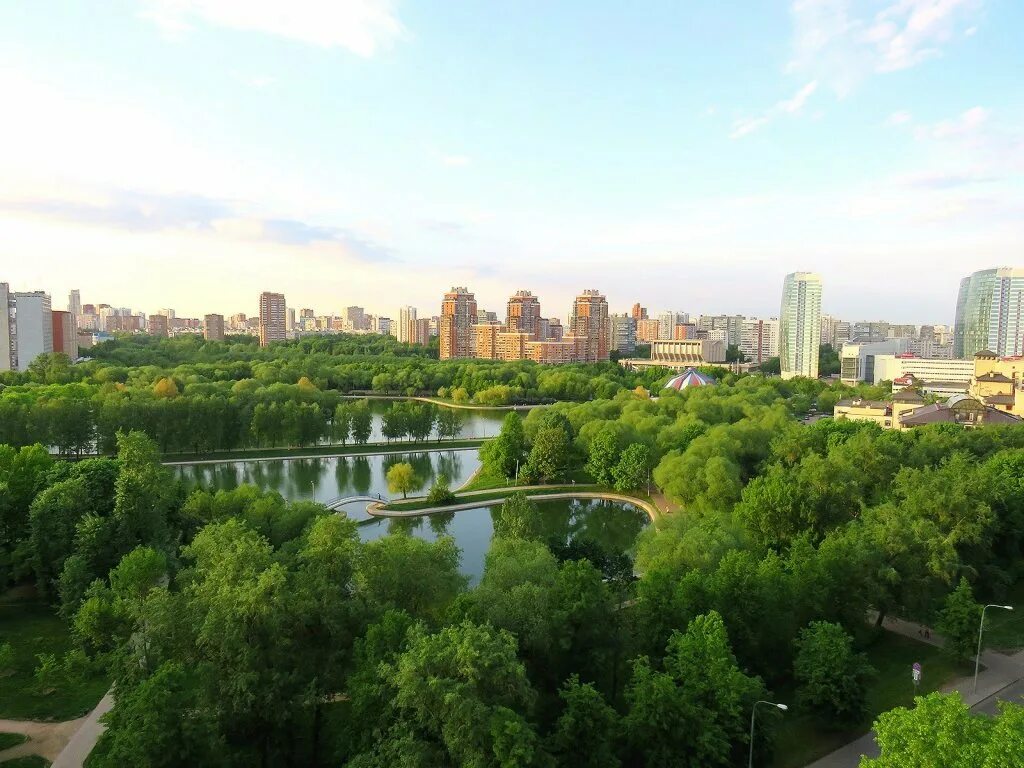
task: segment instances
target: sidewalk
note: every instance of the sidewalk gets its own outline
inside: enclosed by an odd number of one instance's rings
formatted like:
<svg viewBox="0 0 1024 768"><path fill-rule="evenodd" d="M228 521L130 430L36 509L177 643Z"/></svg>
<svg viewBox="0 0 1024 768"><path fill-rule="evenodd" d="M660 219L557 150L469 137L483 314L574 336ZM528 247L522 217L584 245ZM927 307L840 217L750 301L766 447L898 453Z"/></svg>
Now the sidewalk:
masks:
<svg viewBox="0 0 1024 768"><path fill-rule="evenodd" d="M94 709L83 721L81 725L64 748L53 762L51 768L82 768L84 762L94 747L105 729L104 725L99 722L100 717L111 709L113 705L113 695L111 689L104 696Z"/></svg>
<svg viewBox="0 0 1024 768"><path fill-rule="evenodd" d="M972 708L989 704L989 700L1024 679L1024 651L1010 656L987 650L981 654L982 669L978 677L977 693L973 692L974 686L974 674L955 679L940 688L942 693L959 692L964 701ZM808 765L807 768L855 768L859 766L861 756L878 757L880 753L873 731ZM893 618L885 621L882 628L900 635L939 647L943 644L942 638L929 630L931 636L927 638L917 634L922 625Z"/></svg>

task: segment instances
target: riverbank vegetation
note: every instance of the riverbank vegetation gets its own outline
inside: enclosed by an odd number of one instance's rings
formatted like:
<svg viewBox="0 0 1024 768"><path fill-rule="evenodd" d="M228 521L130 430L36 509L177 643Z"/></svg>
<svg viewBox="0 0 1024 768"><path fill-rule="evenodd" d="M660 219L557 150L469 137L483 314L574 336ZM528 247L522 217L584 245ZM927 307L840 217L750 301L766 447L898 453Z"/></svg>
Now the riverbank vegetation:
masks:
<svg viewBox="0 0 1024 768"><path fill-rule="evenodd" d="M0 375L0 443L16 446L43 443L69 455L92 451L95 445L105 454L113 451L118 430L146 432L164 452L204 452L266 446L307 446L323 440L365 442L370 434L370 416L363 404L346 404L342 394L368 393L440 396L453 402L500 405L609 397L621 389L654 385L666 371L629 372L615 364L545 366L526 361L433 360L427 348L401 344L385 336L338 336L306 338L262 348L250 339L211 343L197 338L156 339L139 335L102 343L91 350L92 360L72 365L63 354L39 356L25 373L7 372ZM394 424L388 424L386 439L427 437L434 429L441 439L458 435L459 414L424 402L397 409Z"/></svg>
<svg viewBox="0 0 1024 768"><path fill-rule="evenodd" d="M400 532L363 544L351 522L311 502L290 502L249 487L223 492L186 491L159 462L159 446L140 431L116 434L117 458L57 463L40 446L0 449L0 559L3 583L32 582L73 626L77 655L39 666L57 676L77 657L101 666L116 680L117 702L91 765L454 765L726 766L745 759L751 705L766 695L792 705L788 716L760 721L755 750L762 765L777 744L797 742L793 734L823 734L822 749L859 732L876 711L905 694L906 680L887 674L904 663L881 638L887 613L932 622L962 579L972 588L955 597L958 612L1004 595L1020 581L1024 550L1024 430L1015 427L966 430L942 426L897 433L850 421L801 422L798 417L844 391L817 382L748 376L653 399L623 386L605 398L508 415L499 435L482 449L483 476L559 485L581 469L605 486L657 491L682 508L641 535L634 564L621 553L596 552L581 529L559 543L538 534L538 510L519 495L502 506L479 585L468 588L453 540L424 541ZM820 670L843 656L836 680L823 680ZM869 608L878 611L878 626L866 623Z"/></svg>

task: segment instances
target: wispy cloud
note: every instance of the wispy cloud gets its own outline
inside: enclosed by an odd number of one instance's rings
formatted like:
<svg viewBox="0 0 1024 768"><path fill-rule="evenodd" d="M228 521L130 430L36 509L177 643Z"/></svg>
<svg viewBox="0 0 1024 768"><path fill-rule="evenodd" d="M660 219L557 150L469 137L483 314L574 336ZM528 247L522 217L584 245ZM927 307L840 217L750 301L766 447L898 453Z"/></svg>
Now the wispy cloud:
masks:
<svg viewBox="0 0 1024 768"><path fill-rule="evenodd" d="M886 0L881 4L864 0L794 0L791 7L794 31L792 58L789 67L791 71L808 74L820 80L842 96L869 75L907 69L942 54L944 47L963 30L963 34L973 34L971 24L982 4L982 0Z"/></svg>
<svg viewBox="0 0 1024 768"><path fill-rule="evenodd" d="M889 115L886 121L887 124L897 126L906 124L912 121L912 114L907 110L899 110Z"/></svg>
<svg viewBox="0 0 1024 768"><path fill-rule="evenodd" d="M455 154L451 155L442 155L441 160L442 164L449 167L463 167L467 166L471 163L471 159L468 155Z"/></svg>
<svg viewBox="0 0 1024 768"><path fill-rule="evenodd" d="M763 114L758 116L740 119L734 122L729 136L734 140L750 134L759 129L781 114L796 114L800 112L816 89L818 85L817 81L810 81L802 87L790 98L781 100L777 102Z"/></svg>
<svg viewBox="0 0 1024 768"><path fill-rule="evenodd" d="M963 112L955 118L941 121L933 125L922 127L919 131L919 137L927 136L936 139L944 139L964 137L970 137L977 134L987 122L990 114L988 110L978 105Z"/></svg>
<svg viewBox="0 0 1024 768"><path fill-rule="evenodd" d="M155 23L169 36L182 36L198 23L244 31L257 32L324 48L342 48L360 56L369 57L393 44L404 32L390 0L291 0L286 3L279 0L143 0L143 16Z"/></svg>
<svg viewBox="0 0 1024 768"><path fill-rule="evenodd" d="M266 217L250 214L243 205L228 201L189 195L160 194L138 191L118 190L89 199L33 198L0 198L0 211L131 232L191 231L287 246L338 245L348 257L367 262L396 261L393 252L343 227L310 223L295 219Z"/></svg>

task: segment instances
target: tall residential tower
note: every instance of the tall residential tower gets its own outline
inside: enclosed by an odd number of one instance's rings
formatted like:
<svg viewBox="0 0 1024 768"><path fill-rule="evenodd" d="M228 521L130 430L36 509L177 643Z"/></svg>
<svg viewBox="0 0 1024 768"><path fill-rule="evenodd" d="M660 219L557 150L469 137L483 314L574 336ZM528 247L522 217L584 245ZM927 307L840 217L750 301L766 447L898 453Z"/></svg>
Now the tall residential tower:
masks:
<svg viewBox="0 0 1024 768"><path fill-rule="evenodd" d="M795 272L785 276L779 321L779 351L782 378L787 379L799 376L817 378L820 340L820 325L822 290L822 283L819 275L807 272Z"/></svg>
<svg viewBox="0 0 1024 768"><path fill-rule="evenodd" d="M609 316L607 299L597 290L584 290L575 300L570 321L570 332L576 337L586 337L581 362L592 362L607 361L609 357Z"/></svg>
<svg viewBox="0 0 1024 768"><path fill-rule="evenodd" d="M439 323L439 359L469 358L473 356L473 346L472 327L477 321L477 304L474 294L464 287L454 287L444 295Z"/></svg>
<svg viewBox="0 0 1024 768"><path fill-rule="evenodd" d="M956 309L953 353L955 358L971 358L979 351L988 350L1000 356L1015 356L1024 354L1024 268L1002 268L977 271L961 280Z"/></svg>
<svg viewBox="0 0 1024 768"><path fill-rule="evenodd" d="M264 292L260 294L259 309L259 334L261 346L267 346L272 342L285 340L287 336L286 329L286 312L287 308L284 294L271 292Z"/></svg>

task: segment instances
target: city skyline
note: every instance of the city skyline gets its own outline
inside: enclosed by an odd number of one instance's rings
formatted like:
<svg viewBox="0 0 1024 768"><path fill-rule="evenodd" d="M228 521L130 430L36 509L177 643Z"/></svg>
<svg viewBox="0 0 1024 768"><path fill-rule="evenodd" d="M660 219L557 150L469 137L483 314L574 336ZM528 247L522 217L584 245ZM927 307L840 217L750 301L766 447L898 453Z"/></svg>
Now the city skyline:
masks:
<svg viewBox="0 0 1024 768"><path fill-rule="evenodd" d="M72 287L115 304L155 307L175 303L187 314L254 312L250 297L269 287L324 309L393 295L392 303L427 307L446 285L471 285L480 304L498 310L511 288L534 290L547 305L568 306L581 285L602 285L611 306L621 311L641 296L647 306L770 316L777 298L764 290L795 269L819 272L837 291L825 311L853 318L886 315L896 322L952 322L956 281L968 272L1018 261L1023 238L1024 98L1017 81L1023 57L1015 33L1024 21L1024 6L1004 1L849 0L684 8L676 2L598 9L571 3L542 9L446 7L440 12L420 2L299 3L281 25L264 4L127 0L55 13L44 4L8 4L0 9L0 36L9 60L0 81L15 119L0 124L0 141L19 150L0 157L0 237L5 243L5 281L62 297Z"/></svg>

